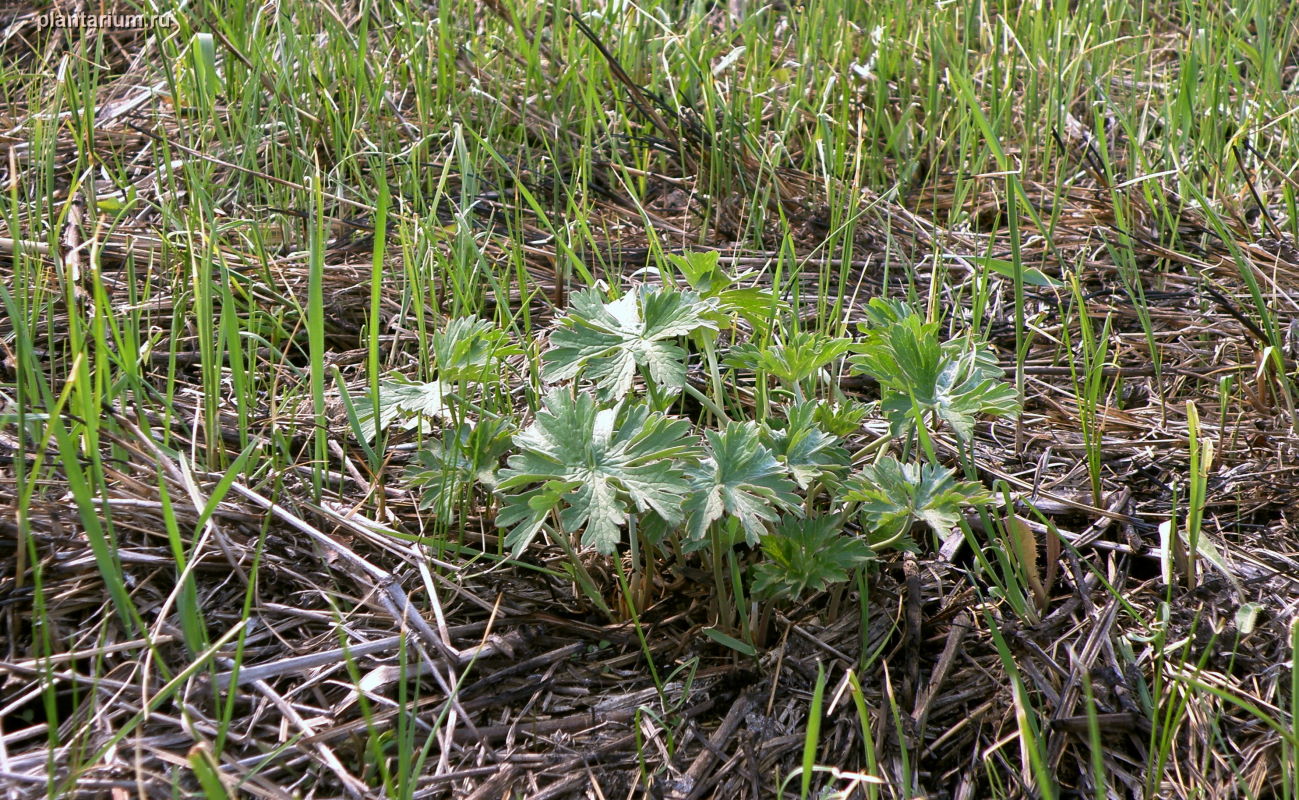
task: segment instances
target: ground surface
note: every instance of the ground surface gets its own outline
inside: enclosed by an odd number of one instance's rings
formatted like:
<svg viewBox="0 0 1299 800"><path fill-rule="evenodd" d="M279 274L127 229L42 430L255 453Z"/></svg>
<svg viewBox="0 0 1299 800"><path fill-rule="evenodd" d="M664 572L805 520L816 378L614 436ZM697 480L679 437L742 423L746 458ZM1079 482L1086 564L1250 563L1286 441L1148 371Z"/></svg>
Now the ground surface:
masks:
<svg viewBox="0 0 1299 800"><path fill-rule="evenodd" d="M1289 2L861 3L558 3L443 3L198 3L143 31L45 26L40 15L95 12L72 2L0 11L0 276L0 725L0 782L10 796L505 797L1299 797L1296 654L1299 649L1299 426L1295 97L1299 19ZM667 558L629 590L618 567L636 556L569 552L550 533L505 559L490 492L471 489L448 524L437 520L405 478L425 439L396 426L370 444L349 403L385 376L435 378L430 333L469 313L490 320L518 346L500 380L474 401L527 422L539 406L538 357L577 289L660 283L668 254L712 251L722 268L790 303L792 326L852 337L872 296L904 298L951 335L986 340L1023 400L1019 418L979 419L970 447L937 430L933 455L992 489L1012 530L971 512L947 544L920 536L918 551L882 550L849 581L788 603L753 605L743 641L704 634L727 615L713 573L698 559ZM736 369L717 387L694 354L686 380L738 417L765 413L766 380ZM838 400L876 401L880 388L837 361L825 368L817 390ZM845 440L859 454L888 427L874 411ZM701 416L686 399L672 413Z"/></svg>

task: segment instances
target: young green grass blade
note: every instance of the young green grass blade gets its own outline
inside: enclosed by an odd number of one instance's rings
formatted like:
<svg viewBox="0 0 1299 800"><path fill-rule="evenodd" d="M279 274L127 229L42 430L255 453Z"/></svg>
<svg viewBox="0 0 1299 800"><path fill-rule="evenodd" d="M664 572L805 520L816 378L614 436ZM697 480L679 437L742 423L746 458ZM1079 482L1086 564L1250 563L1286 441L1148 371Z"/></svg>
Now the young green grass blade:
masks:
<svg viewBox="0 0 1299 800"><path fill-rule="evenodd" d="M144 630L141 620L127 589L121 563L117 555L117 545L112 526L112 515L107 504L100 506L95 502L96 493L94 474L98 462L97 453L89 454L92 472L87 475L78 456L79 450L75 437L68 432L60 418L54 418L49 422L59 449L63 471L79 517L81 521L97 567L116 612L127 630L138 632Z"/></svg>
<svg viewBox="0 0 1299 800"><path fill-rule="evenodd" d="M860 681L855 672L850 670L848 674L849 692L856 711L862 741L864 761L866 769L870 775L874 776L878 775L878 755L869 710L866 704L864 692L861 686ZM879 788L874 781L866 783L866 792L868 800L876 800L879 796Z"/></svg>
<svg viewBox="0 0 1299 800"><path fill-rule="evenodd" d="M180 579L176 601L176 611L180 621L185 643L190 653L195 654L202 651L208 645L206 629L201 616L202 612L194 576L188 568L189 560L176 519L166 482L160 474L157 484L164 525Z"/></svg>
<svg viewBox="0 0 1299 800"><path fill-rule="evenodd" d="M220 771L211 754L204 745L198 745L190 750L188 757L190 767L202 790L203 796L209 800L227 800L230 796L225 787L220 775Z"/></svg>
<svg viewBox="0 0 1299 800"><path fill-rule="evenodd" d="M820 742L820 733L823 716L823 708L824 694L827 682L827 674L823 664L818 662L817 680L814 686L808 713L801 764L800 800L806 800L810 796L812 779L814 772L816 758Z"/></svg>
<svg viewBox="0 0 1299 800"><path fill-rule="evenodd" d="M324 294L325 247L326 239L324 216L323 187L324 176L317 169L312 181L312 206L313 210L309 248L308 302L306 312L306 323L309 346L309 389L315 428L313 432L312 495L315 502L320 502L323 485L323 474L328 464L328 443L329 429L324 388L325 365Z"/></svg>
<svg viewBox="0 0 1299 800"><path fill-rule="evenodd" d="M378 193L375 207L374 234L371 263L369 313L367 322L366 359L368 378L368 388L372 409L379 409L380 355L379 340L385 252L387 240L388 214L391 201L391 192L386 178L382 170L375 170L375 176ZM336 371L336 381L342 395L350 424L360 441L359 429L351 399ZM362 446L372 472L378 472L381 461L378 448L371 448L368 441L364 441Z"/></svg>
<svg viewBox="0 0 1299 800"><path fill-rule="evenodd" d="M1283 761L1288 764L1289 774L1286 788L1291 799L1299 798L1299 747L1293 742L1299 742L1299 616L1291 620L1289 631L1290 637L1291 665L1290 678L1289 736L1285 738L1287 743L1283 749Z"/></svg>
<svg viewBox="0 0 1299 800"><path fill-rule="evenodd" d="M1045 742L1038 723L1034 717L1031 701L1013 655L994 618L990 614L985 618L1003 667L1006 671L1014 694L1015 713L1025 777L1032 777L1033 784L1044 800L1053 800L1057 795L1057 784L1049 769Z"/></svg>

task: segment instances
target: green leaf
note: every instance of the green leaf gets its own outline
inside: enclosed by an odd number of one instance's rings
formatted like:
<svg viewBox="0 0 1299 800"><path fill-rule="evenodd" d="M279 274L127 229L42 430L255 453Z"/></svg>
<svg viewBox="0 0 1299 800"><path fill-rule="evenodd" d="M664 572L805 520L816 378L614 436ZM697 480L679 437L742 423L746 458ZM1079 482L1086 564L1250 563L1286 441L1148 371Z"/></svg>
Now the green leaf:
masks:
<svg viewBox="0 0 1299 800"><path fill-rule="evenodd" d="M980 414L999 417L1019 415L1021 407L1016 390L1003 380L1005 374L992 353L984 346L957 353L954 348L949 348L946 362L935 385L932 402L941 417L958 435L967 440L972 436L975 417Z"/></svg>
<svg viewBox="0 0 1299 800"><path fill-rule="evenodd" d="M202 790L202 796L207 800L228 800L230 795L221 779L221 771L216 765L215 760L204 743L192 747L188 754L188 758L191 769Z"/></svg>
<svg viewBox="0 0 1299 800"><path fill-rule="evenodd" d="M504 543L517 558L540 531L553 511L561 507L565 495L581 484L577 482L551 481L529 491L507 496L495 520L498 526L509 530Z"/></svg>
<svg viewBox="0 0 1299 800"><path fill-rule="evenodd" d="M428 430L428 424L432 419L446 416L450 411L445 401L446 386L437 381L425 383L411 381L401 377L380 381L377 414L368 392L353 399L360 435L365 441L373 441L378 433L399 422L402 429L409 430L418 428L422 431Z"/></svg>
<svg viewBox="0 0 1299 800"><path fill-rule="evenodd" d="M691 288L703 295L724 290L733 285L734 280L719 267L719 251L693 251L680 254L669 254L666 259L684 277Z"/></svg>
<svg viewBox="0 0 1299 800"><path fill-rule="evenodd" d="M831 584L846 581L854 568L872 558L871 548L861 539L841 533L842 522L835 516L808 519L785 520L770 534L761 538L761 546L767 560L754 567L754 592L763 597L781 597L797 601L806 591L822 591Z"/></svg>
<svg viewBox="0 0 1299 800"><path fill-rule="evenodd" d="M727 514L738 519L750 544L755 546L766 531L764 523L774 521L781 510L798 508L798 498L794 493L794 484L787 476L784 467L761 441L758 424L750 422L730 422L723 431L706 431L710 456L690 471L690 495L685 504L688 534L697 544L702 543L710 525Z"/></svg>
<svg viewBox="0 0 1299 800"><path fill-rule="evenodd" d="M887 456L848 480L844 500L859 503L863 524L870 532L870 543L876 547L890 546L915 547L908 535L914 523L920 522L929 526L941 540L952 536L952 529L960 522L962 510L968 506L985 504L989 499L987 493L976 483L958 480L951 469L933 464L902 463L892 456Z"/></svg>
<svg viewBox="0 0 1299 800"><path fill-rule="evenodd" d="M473 381L485 382L495 379L499 374L499 367L502 360L511 355L521 354L522 350L511 342L507 334L492 323L474 316L452 319L443 330L430 335L429 339L434 363L438 370L439 379L444 382Z"/></svg>
<svg viewBox="0 0 1299 800"><path fill-rule="evenodd" d="M836 436L845 437L855 433L859 430L868 410L867 404L855 401L846 401L835 403L814 400L815 418L816 424L825 431Z"/></svg>
<svg viewBox="0 0 1299 800"><path fill-rule="evenodd" d="M423 489L419 505L421 509L431 509L438 519L449 524L455 520L456 512L468 490L477 483L491 489L495 482L495 473L500 460L509 448L511 427L505 419L476 423L462 423L443 432L441 439L418 451L414 464L407 470L406 479L411 486Z"/></svg>
<svg viewBox="0 0 1299 800"><path fill-rule="evenodd" d="M543 377L547 380L564 380L584 376L594 381L603 399L620 399L630 391L638 367L645 369L651 382L678 392L685 384L685 351L671 341L701 328L717 329L717 324L707 316L715 307L693 293L666 289L641 287L610 303L604 303L598 291L590 289L575 293L570 299L570 312L561 322L562 327L551 335L552 349L544 355Z"/></svg>
<svg viewBox="0 0 1299 800"><path fill-rule="evenodd" d="M963 258L1012 279L1015 273L1015 266L1013 262L997 258L977 256L965 256ZM1036 268L1023 268L1021 273L1023 284L1047 287L1062 287L1064 283L1047 275Z"/></svg>
<svg viewBox="0 0 1299 800"><path fill-rule="evenodd" d="M651 510L673 525L681 520L681 502L688 489L683 464L699 456L688 422L652 412L643 404L620 403L612 409L601 409L590 395L549 394L534 423L512 439L517 452L499 474L498 489L506 500L497 521L499 526L512 528L506 542L517 555L537 533L551 510L558 510L561 527L570 536L582 532L581 542L607 555L615 551L631 506L639 512ZM535 488L537 484L550 485L543 491Z"/></svg>
<svg viewBox="0 0 1299 800"><path fill-rule="evenodd" d="M853 342L846 338L828 336L819 332L801 331L788 337L785 342L761 347L750 344L742 345L732 349L725 363L729 366L760 370L774 376L789 387L819 374L822 369L844 354L853 346Z"/></svg>
<svg viewBox="0 0 1299 800"><path fill-rule="evenodd" d="M936 323L925 323L919 316L909 311L899 316L896 305L875 297L867 306L868 321L860 326L863 337L858 347L858 354L851 359L855 371L867 373L880 382L883 389L907 394L914 388L936 380L942 353Z"/></svg>
<svg viewBox="0 0 1299 800"><path fill-rule="evenodd" d="M818 480L833 486L837 475L848 468L850 461L849 454L840 444L840 438L823 430L817 420L817 413L823 404L815 402L805 402L786 408L786 420L773 419L763 424L763 441L786 467L800 488L805 489Z"/></svg>
<svg viewBox="0 0 1299 800"><path fill-rule="evenodd" d="M908 386L909 394L895 393L884 401L883 409L897 425L902 423L910 413L913 399L924 410L934 411L961 439L968 440L972 435L976 417L981 414L996 416L1014 416L1020 409L1017 392L1002 380L1004 373L992 354L983 347L961 352L954 347L944 348L935 367L936 373L930 372L927 365L912 374L920 380Z"/></svg>
<svg viewBox="0 0 1299 800"><path fill-rule="evenodd" d="M863 330L874 330L885 329L911 316L915 316L914 310L904 301L879 297L873 297L865 308L866 319Z"/></svg>
<svg viewBox="0 0 1299 800"><path fill-rule="evenodd" d="M213 34L204 32L195 32L191 41L190 65L194 90L193 103L200 108L210 112L220 92L221 84L216 67L217 61L215 44Z"/></svg>
<svg viewBox="0 0 1299 800"><path fill-rule="evenodd" d="M702 631L708 638L741 654L750 657L754 657L758 654L756 648L753 646L726 634L714 627L708 627Z"/></svg>
<svg viewBox="0 0 1299 800"><path fill-rule="evenodd" d="M680 255L671 254L667 256L668 262L685 278L686 282L703 300L715 302L715 311L707 315L721 328L732 328L735 317L743 319L756 331L765 333L787 308L787 304L777 299L769 289L754 286L740 287L736 285L752 278L758 273L750 272L732 276L719 266L717 251L691 252Z"/></svg>
<svg viewBox="0 0 1299 800"><path fill-rule="evenodd" d="M1246 602L1237 609L1234 619L1238 633L1242 636L1247 636L1254 631L1259 615L1266 607L1263 603L1255 602Z"/></svg>
<svg viewBox="0 0 1299 800"><path fill-rule="evenodd" d="M873 376L881 385L882 406L897 430L908 427L912 421L911 412L914 404L922 411L933 412L961 438L969 440L977 415L1012 416L1020 411L1017 392L1003 380L1005 375L992 352L984 345L968 344L960 340L944 343L940 342L937 323L927 323L903 305L876 298L867 306L868 322L861 327L864 337L852 362L854 369Z"/></svg>

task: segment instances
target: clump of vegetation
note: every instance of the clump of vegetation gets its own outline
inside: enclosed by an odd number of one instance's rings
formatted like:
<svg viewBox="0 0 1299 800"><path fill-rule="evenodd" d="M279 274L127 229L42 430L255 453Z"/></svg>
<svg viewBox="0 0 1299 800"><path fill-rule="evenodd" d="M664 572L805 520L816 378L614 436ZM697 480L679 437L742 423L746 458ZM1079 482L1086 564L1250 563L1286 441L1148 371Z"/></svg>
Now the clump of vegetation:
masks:
<svg viewBox="0 0 1299 800"><path fill-rule="evenodd" d="M703 291L640 285L611 300L596 288L574 293L570 310L556 321L541 359L547 389L529 423L520 417L451 425L421 448L409 480L423 490L423 504L445 519L473 485L494 496L505 549L517 558L542 534L570 553L572 571L584 570L579 550L585 546L611 557L636 540L637 569L653 570L652 560L700 553L719 576L733 546L756 548L757 559L745 559L748 586L761 597L793 601L845 581L882 548L918 549L913 530L923 524L939 541L961 532L962 512L989 503L990 494L936 461L932 449L906 462L886 453L892 448L915 454L939 425L968 441L978 417L1012 417L1020 406L989 350L965 337L942 341L938 322L926 322L904 303L875 299L858 339L793 328L792 319L775 319L766 342L743 338L745 306L769 301L760 294L733 295L736 279L717 269L715 253L673 260ZM432 337L439 381L422 385L397 380L379 383L381 421L405 414L463 420L472 415L473 383L495 381L502 359L522 351L478 319L454 319ZM695 376L700 386L736 386L741 375L774 382L790 400L756 422L727 419L725 409L744 409L741 396L694 393L706 403L687 414L688 362L714 352L722 329L733 333L707 368L728 373ZM848 404L827 373L847 359L880 386L880 399L871 406ZM853 460L844 445L873 413L888 422L889 432ZM746 583L718 582L731 604L742 604ZM455 396L442 389L452 375L462 386ZM753 630L730 630L750 642ZM626 607L600 600L601 608Z"/></svg>

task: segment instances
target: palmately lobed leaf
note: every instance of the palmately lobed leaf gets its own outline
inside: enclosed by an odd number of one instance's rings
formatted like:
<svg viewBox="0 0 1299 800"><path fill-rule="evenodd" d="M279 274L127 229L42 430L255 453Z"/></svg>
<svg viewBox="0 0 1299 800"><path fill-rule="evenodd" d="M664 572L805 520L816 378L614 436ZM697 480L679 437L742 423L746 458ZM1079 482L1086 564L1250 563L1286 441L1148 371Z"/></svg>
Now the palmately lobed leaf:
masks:
<svg viewBox="0 0 1299 800"><path fill-rule="evenodd" d="M794 492L795 484L787 475L784 466L762 442L757 422L730 422L722 431L707 431L705 435L711 455L690 471L690 494L685 505L688 536L696 543L702 542L710 525L728 514L739 520L749 544L756 545L766 530L765 523L774 521L782 510L797 511L799 499Z"/></svg>
<svg viewBox="0 0 1299 800"><path fill-rule="evenodd" d="M858 431L869 409L867 404L856 401L844 401L833 403L819 400L814 402L814 417L817 425L827 433L842 438Z"/></svg>
<svg viewBox="0 0 1299 800"><path fill-rule="evenodd" d="M1016 390L1004 382L1005 373L986 347L975 347L962 351L950 345L944 365L936 381L932 404L942 418L965 440L972 436L975 417L980 414L995 416L1012 416L1018 414L1021 408Z"/></svg>
<svg viewBox="0 0 1299 800"><path fill-rule="evenodd" d="M565 495L577 486L576 482L565 483L552 481L525 492L506 496L496 518L497 526L509 530L504 543L517 557L540 531L553 511L559 508Z"/></svg>
<svg viewBox="0 0 1299 800"><path fill-rule="evenodd" d="M836 517L785 520L771 533L762 537L761 546L767 560L754 568L754 592L760 596L798 599L807 591L820 591L832 584L847 580L852 570L872 557L871 548L858 537L843 534L840 527L841 521Z"/></svg>
<svg viewBox="0 0 1299 800"><path fill-rule="evenodd" d="M729 366L761 370L775 377L787 385L794 385L818 374L825 367L851 349L854 343L848 338L828 336L822 333L810 331L799 331L779 342L761 347L751 343L734 347L724 363Z"/></svg>
<svg viewBox="0 0 1299 800"><path fill-rule="evenodd" d="M963 508L988 502L988 495L979 484L957 479L953 471L940 465L904 463L889 455L876 463L865 467L848 481L844 499L859 503L863 524L872 531L871 543L876 546L895 545L906 542L911 523L922 522L929 526L940 539L946 539L960 522Z"/></svg>
<svg viewBox="0 0 1299 800"><path fill-rule="evenodd" d="M806 489L817 481L835 482L836 476L849 467L849 454L840 444L840 438L823 430L818 420L818 413L824 405L818 402L804 402L785 408L786 420L769 420L763 424L763 441L786 467L800 488Z"/></svg>
<svg viewBox="0 0 1299 800"><path fill-rule="evenodd" d="M938 324L924 322L921 317L900 304L882 301L876 297L868 307L868 322L862 326L864 337L852 362L854 369L873 376L881 384L883 409L891 419L895 430L911 426L913 405L923 412L933 412L962 439L970 439L977 415L1014 416L1020 409L1017 392L1004 381L1005 374L992 352L984 345L964 341L940 342Z"/></svg>
<svg viewBox="0 0 1299 800"><path fill-rule="evenodd" d="M430 421L448 415L451 411L445 400L446 388L440 381L426 382L414 382L399 376L382 380L379 386L377 410L368 391L353 399L359 424L361 438L371 441L381 432L395 424L406 430L428 430Z"/></svg>
<svg viewBox="0 0 1299 800"><path fill-rule="evenodd" d="M774 295L770 289L757 286L738 286L758 274L752 271L732 276L721 268L717 251L695 251L678 255L669 253L667 261L710 308L702 315L713 322L717 328L728 329L735 326L737 319L743 319L756 331L766 332L788 310L788 304Z"/></svg>
<svg viewBox="0 0 1299 800"><path fill-rule="evenodd" d="M704 301L694 292L684 292L671 288L650 288L642 287L635 293L640 301L644 337L652 341L687 335L699 327L713 327L712 322L704 316L715 304Z"/></svg>
<svg viewBox="0 0 1299 800"><path fill-rule="evenodd" d="M536 483L566 486L564 493L544 508L542 519L518 509L498 515L498 524L517 528L506 537L516 553L522 550L544 523L544 514L558 508L561 526L568 535L582 532L582 542L606 554L615 551L630 509L652 510L668 522L680 522L682 500L689 488L684 469L700 455L688 422L651 411L644 405L623 402L610 409L601 408L591 395L554 392L547 396L533 424L513 438L518 453L509 458L507 467L500 472L498 489L506 495L506 508L520 501L509 491L527 488L531 511L536 511Z"/></svg>
<svg viewBox="0 0 1299 800"><path fill-rule="evenodd" d="M604 302L598 290L590 289L575 293L570 300L570 313L560 321L561 327L551 334L551 348L543 357L543 377L547 380L566 380L584 376L593 381L605 399L619 399L630 393L638 367L646 369L653 382L672 391L679 391L685 384L685 350L671 341L701 328L716 329L718 325L708 316L717 303L703 300L692 292L681 292L674 289L640 287L611 302Z"/></svg>
<svg viewBox="0 0 1299 800"><path fill-rule="evenodd" d="M419 451L414 462L406 474L406 480L413 486L422 488L420 508L432 510L437 518L448 524L454 520L457 505L461 502L463 493L476 483L490 488L494 485L496 469L510 442L510 424L503 419L475 423L461 423L444 430L440 438Z"/></svg>
<svg viewBox="0 0 1299 800"><path fill-rule="evenodd" d="M509 339L508 335L489 321L473 316L451 319L443 330L430 334L429 339L434 363L441 381L483 381L492 379L498 372L500 362L508 356L518 354L523 351Z"/></svg>

